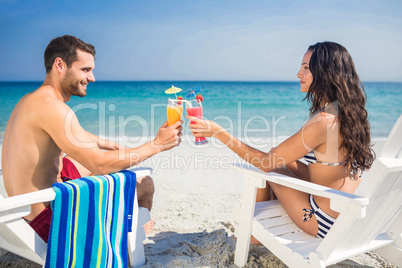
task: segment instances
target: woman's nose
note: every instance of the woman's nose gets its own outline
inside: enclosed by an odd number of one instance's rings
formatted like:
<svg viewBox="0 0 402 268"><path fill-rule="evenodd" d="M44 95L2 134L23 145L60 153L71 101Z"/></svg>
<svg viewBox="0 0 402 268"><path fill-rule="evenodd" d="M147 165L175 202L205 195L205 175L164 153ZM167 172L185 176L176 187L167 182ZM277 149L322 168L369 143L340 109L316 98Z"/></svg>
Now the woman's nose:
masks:
<svg viewBox="0 0 402 268"><path fill-rule="evenodd" d="M299 73L298 71L297 76L299 79L302 78L301 70L299 70Z"/></svg>

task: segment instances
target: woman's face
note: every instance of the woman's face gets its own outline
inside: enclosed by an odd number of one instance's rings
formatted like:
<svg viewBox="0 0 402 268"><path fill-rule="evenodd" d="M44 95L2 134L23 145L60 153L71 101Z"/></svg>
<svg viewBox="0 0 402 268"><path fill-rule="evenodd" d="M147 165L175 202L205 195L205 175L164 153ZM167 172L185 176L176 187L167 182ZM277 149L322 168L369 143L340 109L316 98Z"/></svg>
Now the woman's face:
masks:
<svg viewBox="0 0 402 268"><path fill-rule="evenodd" d="M313 76L311 72L310 71L309 64L312 53L311 51L307 51L304 56L302 60L301 67L297 75L297 76L300 80L301 92L307 93L311 84L313 80Z"/></svg>

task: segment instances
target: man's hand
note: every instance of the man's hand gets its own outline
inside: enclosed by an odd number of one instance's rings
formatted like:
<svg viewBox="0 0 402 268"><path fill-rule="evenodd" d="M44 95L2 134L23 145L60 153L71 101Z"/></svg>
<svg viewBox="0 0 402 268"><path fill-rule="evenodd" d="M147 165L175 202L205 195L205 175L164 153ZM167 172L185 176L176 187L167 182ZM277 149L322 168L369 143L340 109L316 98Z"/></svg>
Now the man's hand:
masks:
<svg viewBox="0 0 402 268"><path fill-rule="evenodd" d="M182 132L183 128L181 125L183 124L183 120L181 120L170 126L168 126L168 122L166 121L159 129L156 137L152 144L152 146L158 147L157 148L161 151L163 151L171 149L181 143Z"/></svg>

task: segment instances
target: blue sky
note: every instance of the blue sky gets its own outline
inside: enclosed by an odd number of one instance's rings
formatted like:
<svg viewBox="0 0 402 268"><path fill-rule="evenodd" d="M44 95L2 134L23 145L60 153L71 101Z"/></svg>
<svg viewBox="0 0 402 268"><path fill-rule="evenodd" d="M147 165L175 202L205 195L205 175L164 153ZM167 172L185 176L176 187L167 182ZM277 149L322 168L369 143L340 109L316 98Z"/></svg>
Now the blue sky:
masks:
<svg viewBox="0 0 402 268"><path fill-rule="evenodd" d="M95 76L98 81L111 80L165 80L169 81L194 80L297 81L296 76L302 57L308 46L319 41L335 41L345 46L353 57L357 70L363 81L402 81L402 1L371 0L347 1L316 1L206 0L168 1L138 0L94 1L0 0L0 81L40 81L44 79L43 53L51 38L67 34L74 35L95 46L97 50Z"/></svg>

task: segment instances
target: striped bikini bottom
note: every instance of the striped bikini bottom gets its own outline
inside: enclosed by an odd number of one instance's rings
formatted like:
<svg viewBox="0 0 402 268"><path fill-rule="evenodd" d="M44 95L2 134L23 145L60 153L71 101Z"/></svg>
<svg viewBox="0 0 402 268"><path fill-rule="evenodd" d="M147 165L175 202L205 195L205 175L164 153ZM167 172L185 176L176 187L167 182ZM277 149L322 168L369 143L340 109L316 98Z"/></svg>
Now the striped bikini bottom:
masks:
<svg viewBox="0 0 402 268"><path fill-rule="evenodd" d="M309 202L312 209L303 209L304 212L306 212L303 217L303 222L310 220L310 218L314 215L315 215L318 223L318 232L316 237L323 238L324 238L327 233L334 223L336 219L330 216L320 209L316 203L313 197L310 193Z"/></svg>

